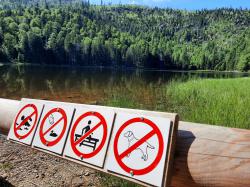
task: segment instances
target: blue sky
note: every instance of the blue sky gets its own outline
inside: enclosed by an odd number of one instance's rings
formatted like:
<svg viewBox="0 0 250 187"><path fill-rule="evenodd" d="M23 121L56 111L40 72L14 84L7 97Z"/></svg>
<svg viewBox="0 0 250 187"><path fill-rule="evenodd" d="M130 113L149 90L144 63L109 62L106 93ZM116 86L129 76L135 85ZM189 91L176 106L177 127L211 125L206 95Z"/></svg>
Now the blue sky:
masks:
<svg viewBox="0 0 250 187"><path fill-rule="evenodd" d="M107 4L112 1L112 4L120 4L118 3L127 4L134 4L145 5L153 7L168 7L178 9L183 9L192 10L201 9L205 8L210 9L225 7L239 8L241 7L250 9L250 0L103 0L104 3ZM100 4L101 0L90 0L90 2L96 4Z"/></svg>

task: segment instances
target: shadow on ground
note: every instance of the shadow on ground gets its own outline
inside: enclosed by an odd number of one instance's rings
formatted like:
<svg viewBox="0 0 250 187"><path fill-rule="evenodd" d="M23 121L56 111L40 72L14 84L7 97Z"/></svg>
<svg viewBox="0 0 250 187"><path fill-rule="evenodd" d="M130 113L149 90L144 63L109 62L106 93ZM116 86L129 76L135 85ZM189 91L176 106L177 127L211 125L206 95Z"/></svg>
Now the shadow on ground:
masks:
<svg viewBox="0 0 250 187"><path fill-rule="evenodd" d="M0 186L3 187L15 187L13 185L4 179L5 178L0 177Z"/></svg>

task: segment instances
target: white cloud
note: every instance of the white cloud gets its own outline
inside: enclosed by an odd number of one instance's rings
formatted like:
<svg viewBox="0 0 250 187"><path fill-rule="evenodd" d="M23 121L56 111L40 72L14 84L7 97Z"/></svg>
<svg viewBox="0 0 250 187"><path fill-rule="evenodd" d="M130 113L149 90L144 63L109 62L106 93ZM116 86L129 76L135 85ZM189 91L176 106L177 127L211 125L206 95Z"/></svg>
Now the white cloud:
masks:
<svg viewBox="0 0 250 187"><path fill-rule="evenodd" d="M130 4L134 5L139 4L136 0L132 0L131 2L130 0L128 4Z"/></svg>
<svg viewBox="0 0 250 187"><path fill-rule="evenodd" d="M129 3L131 4L137 4L135 0L134 0Z"/></svg>
<svg viewBox="0 0 250 187"><path fill-rule="evenodd" d="M153 5L151 4L155 5L174 1L172 0L129 0L128 3L128 4L139 5L139 4L144 5Z"/></svg>

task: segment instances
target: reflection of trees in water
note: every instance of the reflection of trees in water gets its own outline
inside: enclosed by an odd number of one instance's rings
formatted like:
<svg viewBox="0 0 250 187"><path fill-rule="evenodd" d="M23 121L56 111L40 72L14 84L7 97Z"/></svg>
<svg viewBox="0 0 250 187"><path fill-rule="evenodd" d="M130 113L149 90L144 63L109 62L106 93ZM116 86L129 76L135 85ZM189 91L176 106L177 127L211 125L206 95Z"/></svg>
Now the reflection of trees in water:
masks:
<svg viewBox="0 0 250 187"><path fill-rule="evenodd" d="M24 73L19 69L21 68L15 67L17 68L13 68L3 69L1 67L1 84L0 82L1 90L1 94L8 96L9 93L17 93L21 95L22 95L22 93L26 91L26 85L25 80L22 75Z"/></svg>
<svg viewBox="0 0 250 187"><path fill-rule="evenodd" d="M55 94L53 86L53 82L50 80L45 80L47 86L49 90L52 95L56 95Z"/></svg>
<svg viewBox="0 0 250 187"><path fill-rule="evenodd" d="M141 103L149 102L148 103L155 101L159 97L164 98L166 86L170 80L180 80L184 81L196 77L218 77L216 76L228 77L232 76L231 74L187 73L176 73L153 71L129 70L118 70L94 68L75 68L28 66L4 66L0 68L0 96L10 98L19 98L24 97L75 101L97 100L102 99L120 97L119 95L125 95L127 99L133 100L137 99Z"/></svg>

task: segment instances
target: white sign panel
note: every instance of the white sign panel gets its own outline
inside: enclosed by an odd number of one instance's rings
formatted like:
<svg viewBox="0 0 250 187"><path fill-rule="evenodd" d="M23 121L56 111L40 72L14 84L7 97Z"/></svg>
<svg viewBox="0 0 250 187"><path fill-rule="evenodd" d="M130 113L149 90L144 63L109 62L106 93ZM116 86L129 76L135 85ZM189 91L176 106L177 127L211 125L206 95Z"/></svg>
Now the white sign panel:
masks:
<svg viewBox="0 0 250 187"><path fill-rule="evenodd" d="M99 167L103 167L108 145L110 139L110 135L112 128L115 114L113 110L96 109L93 107L89 108L78 106L80 107L76 107L76 111L74 119L64 152L64 156L75 159L84 163L87 163Z"/></svg>
<svg viewBox="0 0 250 187"><path fill-rule="evenodd" d="M39 119L41 113L43 108L43 104L41 102L33 100L23 99L22 99L19 105L17 114L10 129L8 136L8 139L14 140L28 145L32 145L31 144Z"/></svg>
<svg viewBox="0 0 250 187"><path fill-rule="evenodd" d="M73 105L69 104L69 105L65 104L49 102L46 102L42 116L36 132L32 146L42 149L50 151L58 154L62 154L63 149L67 136L71 120L73 115L74 109Z"/></svg>
<svg viewBox="0 0 250 187"><path fill-rule="evenodd" d="M171 127L171 122L168 118L152 117L143 117L133 114L121 113L117 113L116 119L112 136L111 143L109 148L107 162L105 167L106 167L108 171L123 175L146 183L151 185L158 186L162 186L163 182L163 176L164 172L167 153L169 135Z"/></svg>

